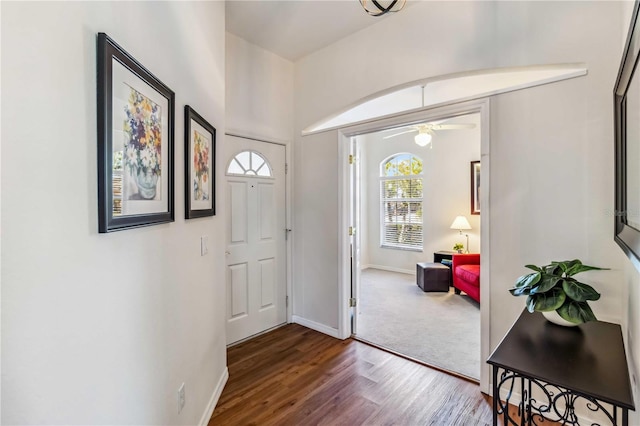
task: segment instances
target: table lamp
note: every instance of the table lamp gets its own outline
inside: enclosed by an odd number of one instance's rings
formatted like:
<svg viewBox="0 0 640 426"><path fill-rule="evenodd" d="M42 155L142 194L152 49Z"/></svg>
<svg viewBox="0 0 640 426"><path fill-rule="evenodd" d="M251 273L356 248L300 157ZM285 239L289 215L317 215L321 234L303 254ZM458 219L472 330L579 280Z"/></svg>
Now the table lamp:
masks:
<svg viewBox="0 0 640 426"><path fill-rule="evenodd" d="M462 235L462 230L468 230L472 229L466 217L464 216L457 216L450 227L450 229L455 229L459 230L460 235ZM466 253L469 253L469 235L465 233L466 239Z"/></svg>

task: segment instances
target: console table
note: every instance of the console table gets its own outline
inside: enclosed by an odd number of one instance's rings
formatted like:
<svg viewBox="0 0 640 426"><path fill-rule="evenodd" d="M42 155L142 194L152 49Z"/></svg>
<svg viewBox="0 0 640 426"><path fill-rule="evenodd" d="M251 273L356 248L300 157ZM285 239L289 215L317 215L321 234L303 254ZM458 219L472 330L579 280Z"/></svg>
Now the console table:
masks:
<svg viewBox="0 0 640 426"><path fill-rule="evenodd" d="M575 327L564 327L550 323L538 312L531 314L525 309L487 361L492 367L493 389L493 426L498 425L498 418L502 415L504 425L537 425L544 419L572 425L579 425L575 410L577 403L593 413L602 413L614 425L628 426L628 410L635 410L620 325L598 321L585 323ZM519 420L515 420L509 416L508 403L514 392L520 393L522 401L518 407ZM500 399L500 390L506 391L506 402Z"/></svg>
<svg viewBox="0 0 640 426"><path fill-rule="evenodd" d="M440 251L434 252L433 257L434 258L433 262L436 263L441 263L442 260L452 260L452 256L458 252L452 251L448 251L442 250L444 251Z"/></svg>
<svg viewBox="0 0 640 426"><path fill-rule="evenodd" d="M441 263L443 259L444 260L447 260L452 261L452 256L458 252L453 251L449 251L444 250L440 251L434 252L433 257L433 262L436 263ZM447 264L450 270L449 273L449 286L453 286L453 281L451 267L451 263Z"/></svg>

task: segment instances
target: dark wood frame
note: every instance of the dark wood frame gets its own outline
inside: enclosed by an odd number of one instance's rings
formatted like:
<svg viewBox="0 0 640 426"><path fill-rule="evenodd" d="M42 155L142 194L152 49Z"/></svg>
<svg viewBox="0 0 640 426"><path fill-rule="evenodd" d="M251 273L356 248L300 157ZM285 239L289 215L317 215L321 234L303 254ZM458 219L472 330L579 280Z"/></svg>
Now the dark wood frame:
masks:
<svg viewBox="0 0 640 426"><path fill-rule="evenodd" d="M480 166L480 161L470 161L470 188L471 204L471 208L470 215L480 215L480 205L476 206L476 198L479 202L479 194L476 193L476 189L478 186L476 180L475 166L477 165Z"/></svg>
<svg viewBox="0 0 640 426"><path fill-rule="evenodd" d="M640 1L636 0L632 16L631 23L614 91L615 137L615 205L614 220L615 224L614 239L629 258L640 260L640 231L628 225L627 214L627 142L626 122L639 121L640 117L633 117L627 118L627 110L626 105L628 88L633 77L640 78L640 72L636 72L638 68L638 47L640 43L640 24L638 24L638 18L640 6ZM639 186L640 182L634 182L635 186ZM632 143L640 144L640 140Z"/></svg>
<svg viewBox="0 0 640 426"><path fill-rule="evenodd" d="M215 216L216 181L215 177L216 173L215 165L216 151L216 129L194 110L189 105L185 105L185 114L185 219L211 216ZM212 143L211 150L211 154L209 158L210 177L212 186L211 197L211 209L192 210L191 201L193 188L191 184L191 175L193 162L190 154L192 121L196 122L211 134L211 139Z"/></svg>
<svg viewBox="0 0 640 426"><path fill-rule="evenodd" d="M99 33L97 39L97 125L98 147L98 198L99 232L103 233L170 222L174 222L174 123L175 93L165 85L114 41L104 33ZM113 216L113 109L113 71L112 67L114 58L130 72L145 82L150 88L166 98L168 103L167 144L168 185L166 190L167 204L167 211L154 213Z"/></svg>

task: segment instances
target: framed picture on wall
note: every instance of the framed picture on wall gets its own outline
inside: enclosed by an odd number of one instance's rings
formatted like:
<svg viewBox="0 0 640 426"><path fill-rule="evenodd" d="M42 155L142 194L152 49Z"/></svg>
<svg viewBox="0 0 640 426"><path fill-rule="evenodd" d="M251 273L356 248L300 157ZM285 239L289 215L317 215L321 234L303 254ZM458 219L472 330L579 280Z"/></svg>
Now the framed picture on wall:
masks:
<svg viewBox="0 0 640 426"><path fill-rule="evenodd" d="M185 110L185 218L188 219L215 215L215 147L216 129L187 104Z"/></svg>
<svg viewBox="0 0 640 426"><path fill-rule="evenodd" d="M481 166L480 161L473 161L470 163L471 171L471 192L471 215L480 215L480 168Z"/></svg>
<svg viewBox="0 0 640 426"><path fill-rule="evenodd" d="M97 77L98 169L98 196L99 232L103 233L174 221L174 161L173 157L174 141L174 113L175 95L172 91L104 33L98 33Z"/></svg>

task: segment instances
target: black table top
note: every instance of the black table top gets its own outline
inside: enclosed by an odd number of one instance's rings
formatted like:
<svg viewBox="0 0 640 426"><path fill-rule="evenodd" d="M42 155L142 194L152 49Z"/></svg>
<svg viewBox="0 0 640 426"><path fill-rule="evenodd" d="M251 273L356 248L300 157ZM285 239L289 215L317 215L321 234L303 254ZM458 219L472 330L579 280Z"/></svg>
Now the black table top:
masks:
<svg viewBox="0 0 640 426"><path fill-rule="evenodd" d="M635 407L630 382L620 325L598 321L585 323L575 327L564 327L549 322L538 312L530 313L525 309L486 362L492 365L502 367L520 374L587 395L606 402L633 410Z"/></svg>

